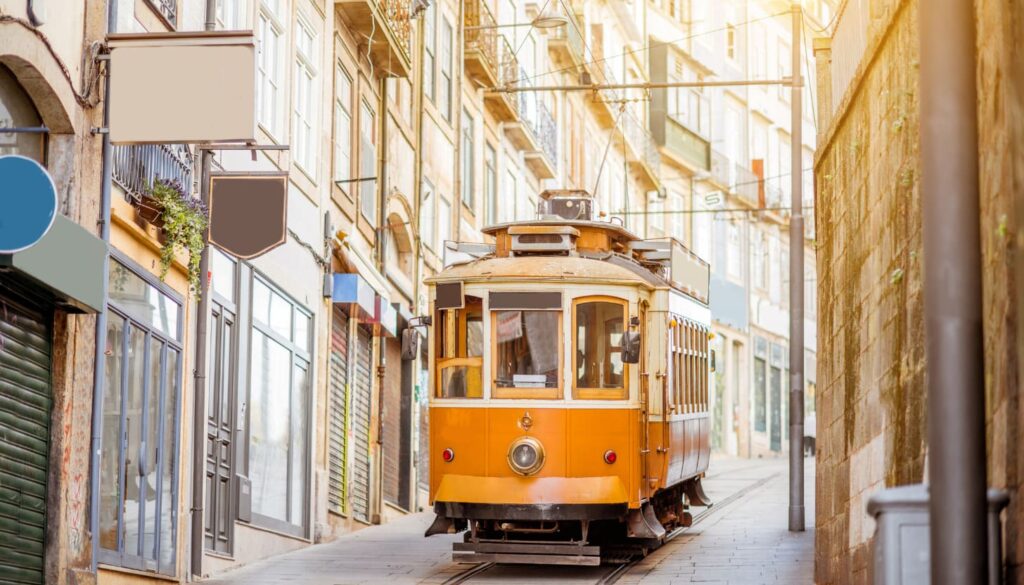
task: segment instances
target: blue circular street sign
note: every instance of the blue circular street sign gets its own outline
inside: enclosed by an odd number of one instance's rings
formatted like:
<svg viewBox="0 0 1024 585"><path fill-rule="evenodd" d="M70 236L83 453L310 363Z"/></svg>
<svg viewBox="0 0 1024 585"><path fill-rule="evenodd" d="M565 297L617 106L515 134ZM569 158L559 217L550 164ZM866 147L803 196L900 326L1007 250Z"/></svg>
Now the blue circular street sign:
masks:
<svg viewBox="0 0 1024 585"><path fill-rule="evenodd" d="M56 189L51 177L44 167L32 159L18 155L0 156L0 253L10 254L30 247L39 241L49 230L55 219L57 200Z"/></svg>

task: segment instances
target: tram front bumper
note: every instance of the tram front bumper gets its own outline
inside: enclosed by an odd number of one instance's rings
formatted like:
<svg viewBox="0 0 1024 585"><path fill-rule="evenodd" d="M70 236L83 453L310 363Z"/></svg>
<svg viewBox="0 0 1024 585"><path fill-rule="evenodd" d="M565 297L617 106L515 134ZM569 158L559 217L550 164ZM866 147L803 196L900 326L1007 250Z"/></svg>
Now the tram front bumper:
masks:
<svg viewBox="0 0 1024 585"><path fill-rule="evenodd" d="M493 477L445 475L436 493L434 506L436 514L447 518L510 520L584 520L617 519L627 513L629 501L625 487L619 476L569 478L563 477Z"/></svg>

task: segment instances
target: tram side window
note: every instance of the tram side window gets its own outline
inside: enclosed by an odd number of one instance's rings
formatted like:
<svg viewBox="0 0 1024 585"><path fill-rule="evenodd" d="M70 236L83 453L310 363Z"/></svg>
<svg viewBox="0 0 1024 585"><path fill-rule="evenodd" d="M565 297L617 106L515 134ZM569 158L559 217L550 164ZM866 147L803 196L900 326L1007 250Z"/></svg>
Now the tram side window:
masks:
<svg viewBox="0 0 1024 585"><path fill-rule="evenodd" d="M594 399L607 398L611 399L625 398L625 365L622 361L622 340L625 321L626 303L609 300L577 301L574 311L575 327L574 347L575 363L575 398Z"/></svg>
<svg viewBox="0 0 1024 585"><path fill-rule="evenodd" d="M536 310L500 310L492 312L495 341L494 371L496 397L510 397L536 394L536 397L557 397L554 393L522 391L530 389L559 389L561 322L561 313L556 311ZM512 392L501 392L500 389L517 389Z"/></svg>
<svg viewBox="0 0 1024 585"><path fill-rule="evenodd" d="M482 313L482 301L481 297L465 296L465 308L436 311L436 340L437 364L436 397L441 398L482 398L482 368L484 341Z"/></svg>

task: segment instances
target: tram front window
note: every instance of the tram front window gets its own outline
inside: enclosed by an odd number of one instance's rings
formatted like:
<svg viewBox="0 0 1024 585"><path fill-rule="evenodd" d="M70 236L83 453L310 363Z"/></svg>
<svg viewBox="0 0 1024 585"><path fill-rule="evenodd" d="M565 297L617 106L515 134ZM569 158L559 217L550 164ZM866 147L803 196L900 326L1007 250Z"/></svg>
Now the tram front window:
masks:
<svg viewBox="0 0 1024 585"><path fill-rule="evenodd" d="M625 398L624 382L626 365L622 362L622 344L626 307L625 302L609 300L577 302L574 311L576 333L574 341L575 365L575 392L577 398L595 399L600 398Z"/></svg>
<svg viewBox="0 0 1024 585"><path fill-rule="evenodd" d="M465 308L437 311L436 330L437 368L438 374L436 394L438 398L482 398L482 378L481 374L484 343L482 313L482 299L474 296L465 296Z"/></svg>
<svg viewBox="0 0 1024 585"><path fill-rule="evenodd" d="M495 341L494 371L495 397L502 398L534 397L539 398L558 398L560 362L561 316L560 312L539 310L505 311L492 312Z"/></svg>

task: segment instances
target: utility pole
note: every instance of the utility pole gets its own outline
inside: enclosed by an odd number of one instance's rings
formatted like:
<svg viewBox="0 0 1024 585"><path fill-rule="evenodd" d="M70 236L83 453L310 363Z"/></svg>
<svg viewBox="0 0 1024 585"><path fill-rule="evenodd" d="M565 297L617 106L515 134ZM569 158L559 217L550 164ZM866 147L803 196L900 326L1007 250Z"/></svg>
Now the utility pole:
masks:
<svg viewBox="0 0 1024 585"><path fill-rule="evenodd" d="M789 357L790 379L789 436L790 460L789 529L792 533L805 531L803 438L804 432L804 305L804 224L802 198L802 94L803 84L800 54L802 15L799 3L795 2L791 5L792 19L791 124L791 206L790 231L790 304Z"/></svg>

